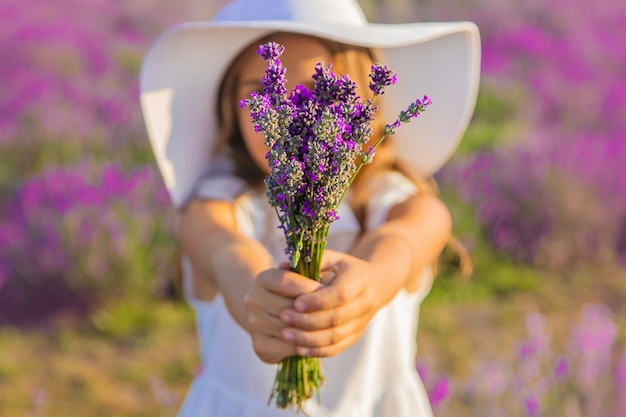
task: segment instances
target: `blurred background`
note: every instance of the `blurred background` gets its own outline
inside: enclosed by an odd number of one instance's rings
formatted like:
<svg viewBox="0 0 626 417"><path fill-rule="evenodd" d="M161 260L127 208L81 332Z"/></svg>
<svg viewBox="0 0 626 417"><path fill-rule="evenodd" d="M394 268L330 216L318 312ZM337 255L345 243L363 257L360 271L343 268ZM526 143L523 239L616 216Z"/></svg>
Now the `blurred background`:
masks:
<svg viewBox="0 0 626 417"><path fill-rule="evenodd" d="M475 265L471 279L462 278L445 252L443 271L422 309L416 370L425 381L436 416L624 417L626 411L626 3L622 0L435 0L360 0L371 22L473 20L481 29L483 50L481 86L474 118L457 154L437 176L442 197L453 212L456 235L469 250ZM208 20L224 1L107 0L0 0L0 301L0 416L173 416L199 364L192 311L182 302L165 298L168 279L175 271L174 217L149 146L138 102L138 72L143 54L163 29L185 20Z"/></svg>

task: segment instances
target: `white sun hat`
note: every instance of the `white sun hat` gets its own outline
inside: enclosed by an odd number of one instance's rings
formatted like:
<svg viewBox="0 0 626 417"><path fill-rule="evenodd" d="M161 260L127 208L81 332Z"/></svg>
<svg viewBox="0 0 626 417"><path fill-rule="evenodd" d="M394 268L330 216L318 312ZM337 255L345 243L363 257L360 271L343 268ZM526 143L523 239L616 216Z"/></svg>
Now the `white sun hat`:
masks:
<svg viewBox="0 0 626 417"><path fill-rule="evenodd" d="M346 44L370 48L379 62L384 63L397 72L397 83L387 89L384 97L385 117L390 118L426 93L434 103L416 120L399 128L394 140L395 151L421 175L432 175L450 158L467 127L474 109L480 76L480 42L478 28L472 22L446 22L395 24L369 24L356 0L234 0L223 8L212 21L183 23L170 29L160 36L145 56L140 73L141 106L156 160L175 207L180 207L189 197L197 180L211 168L213 145L217 138L217 94L226 70L236 56L251 43L273 32L288 32L306 34Z"/></svg>

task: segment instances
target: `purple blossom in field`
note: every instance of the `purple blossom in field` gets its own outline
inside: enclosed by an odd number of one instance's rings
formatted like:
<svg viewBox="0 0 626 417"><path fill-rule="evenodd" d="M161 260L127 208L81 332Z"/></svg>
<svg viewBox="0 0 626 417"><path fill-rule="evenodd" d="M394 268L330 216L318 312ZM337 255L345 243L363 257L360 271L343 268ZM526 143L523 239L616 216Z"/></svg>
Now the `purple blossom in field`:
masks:
<svg viewBox="0 0 626 417"><path fill-rule="evenodd" d="M565 380L569 376L570 368L570 362L567 356L559 356L556 361L553 370L553 374L556 380Z"/></svg>
<svg viewBox="0 0 626 417"><path fill-rule="evenodd" d="M138 261L154 272L167 269L169 238L172 232L172 219L166 215L170 206L169 198L160 178L152 168L137 168L127 175L116 165L97 166L85 163L71 169L53 168L24 182L7 198L6 215L0 222L0 266L6 273L4 285L0 287L0 322L17 321L27 322L50 316L65 303L65 308L80 306L85 307L90 298L85 295L96 288L100 294L115 293L121 281L132 275ZM37 303L41 309L36 311L29 307ZM138 280L132 285L142 285Z"/></svg>
<svg viewBox="0 0 626 417"><path fill-rule="evenodd" d="M524 407L526 413L528 417L537 417L539 413L540 409L540 405L538 400L537 397L531 395L523 399Z"/></svg>
<svg viewBox="0 0 626 417"><path fill-rule="evenodd" d="M626 201L620 197L626 193L626 171L619 172L621 168L609 169L613 163L626 157L626 142L616 138L604 140L581 135L571 138L566 147L551 149L547 146L505 148L481 152L449 167L439 177L442 183L456 186L460 196L475 208L477 218L485 228L488 238L495 247L519 260L560 269L570 268L580 262L605 262L607 254L626 254L625 226L626 222ZM547 145L557 135L546 132L536 137Z"/></svg>
<svg viewBox="0 0 626 417"><path fill-rule="evenodd" d="M548 160L544 154L537 157L531 153L519 151L514 155L504 150L496 150L489 153L483 152L449 167L438 177L443 184L455 184L460 196L475 207L477 220L485 227L487 236L495 247L523 261L534 261L542 240L547 235L556 220L549 187L543 185L551 168ZM524 175L521 180L519 173L521 169Z"/></svg>
<svg viewBox="0 0 626 417"><path fill-rule="evenodd" d="M480 381L480 389L484 390L487 395L491 397L497 397L502 394L507 387L507 380L512 377L500 363L491 360L490 362L479 365L479 373L482 377L482 381Z"/></svg>
<svg viewBox="0 0 626 417"><path fill-rule="evenodd" d="M460 175L463 197L479 210L479 217L495 247L519 259L543 265L547 263L562 269L581 262L608 262L598 258L612 252L626 266L626 200L619 197L626 193L626 110L626 48L622 39L626 38L626 3L619 0L588 2L581 0L559 0L520 2L489 0L459 3L445 10L436 2L420 8L420 17L457 19L461 18L476 21L481 29L483 79L480 87L501 98L503 104L515 105L513 127L502 139L515 145L471 157L471 161L458 161L462 165L471 164L469 180ZM456 187L458 175L443 172L441 178L452 177L443 183ZM541 176L537 175L535 163L548 170ZM577 189L582 189L585 196L576 202ZM486 172L484 164L493 165ZM457 169L452 164L445 169Z"/></svg>
<svg viewBox="0 0 626 417"><path fill-rule="evenodd" d="M444 377L442 377L435 380L432 386L428 391L429 400L433 409L436 409L441 403L449 398L451 394L451 385L450 380Z"/></svg>
<svg viewBox="0 0 626 417"><path fill-rule="evenodd" d="M571 342L567 348L567 355L546 348L550 338L545 330L541 313L535 312L526 315L528 337L520 342L518 346L529 346L529 341L539 341L522 355L495 359L491 355L480 352L476 353L473 369L465 379L452 381L457 388L446 402L446 407L437 409L436 415L440 417L450 417L461 415L468 417L503 416L531 416L570 417L577 416L622 417L626 408L626 350L622 349L622 355L614 357L612 353L615 349L615 324L607 306L587 304L583 307L580 321L571 325ZM416 366L430 397L433 383L441 372L433 366L428 366L422 361ZM590 371L590 366L594 366L593 375L587 375Z"/></svg>
<svg viewBox="0 0 626 417"><path fill-rule="evenodd" d="M451 380L447 376L435 374L427 364L422 362L416 362L416 370L424 385L430 404L435 411L441 409L446 400L449 400L452 394L453 389Z"/></svg>
<svg viewBox="0 0 626 417"><path fill-rule="evenodd" d="M613 344L617 335L617 327L611 316L609 309L604 305L588 305L583 309L581 323L574 329L570 343L570 348L572 352L572 357L576 362L576 370L575 375L579 384L586 388L591 388L598 383L598 379L603 375L610 366L611 362Z"/></svg>
<svg viewBox="0 0 626 417"><path fill-rule="evenodd" d="M495 5L495 1L487 0L484 8L477 9L475 17L485 30L483 68L489 73L502 77L522 80L535 96L537 105L530 109L542 124L556 124L574 131L584 130L588 133L623 133L626 128L626 81L622 75L625 67L626 49L622 41L626 35L625 19L626 5L618 0L608 0L592 3L581 0L561 0L545 3L533 2L521 4L506 2ZM548 13L549 7L558 7L564 13ZM507 25L501 24L503 15L510 16L517 15L515 19L506 19ZM496 13L492 13L491 5L495 6Z"/></svg>
<svg viewBox="0 0 626 417"><path fill-rule="evenodd" d="M415 368L422 381L427 381L429 377L430 368L424 363L420 362L417 362Z"/></svg>
<svg viewBox="0 0 626 417"><path fill-rule="evenodd" d="M0 31L0 77L3 81L3 87L0 91L0 145L36 140L41 141L55 139L101 142L119 140L125 143L131 138L145 139L144 130L139 107L137 77L140 59L149 44L161 30L182 18L184 8L168 6L168 13L161 7L158 13L144 1L125 3L113 3L101 0L60 0L52 3L44 0L21 1L7 0L0 3L0 17L2 24Z"/></svg>
<svg viewBox="0 0 626 417"><path fill-rule="evenodd" d="M518 386L518 392L522 393L526 393L524 401L529 415L536 415L541 398L549 388L552 379L544 372L548 369L551 356L550 337L545 328L545 316L537 312L532 313L527 313L525 317L528 338L522 341L518 349L519 365L514 381Z"/></svg>
<svg viewBox="0 0 626 417"><path fill-rule="evenodd" d="M545 318L542 314L536 313L530 313L526 315L526 326L529 337L521 345L519 349L519 355L522 360L528 359L539 356L544 356L550 353L550 338L545 329Z"/></svg>
<svg viewBox="0 0 626 417"><path fill-rule="evenodd" d="M624 132L626 125L626 80L623 76L626 59L626 47L623 40L626 36L626 3L620 0L603 0L592 2L581 0L534 0L523 2L492 0L475 0L449 3L434 2L414 7L414 14L425 20L457 20L468 19L477 23L481 30L483 79L498 86L517 85L531 95L529 104L520 109L521 113L531 112L539 127L554 125L568 128L571 133L583 129L587 133Z"/></svg>

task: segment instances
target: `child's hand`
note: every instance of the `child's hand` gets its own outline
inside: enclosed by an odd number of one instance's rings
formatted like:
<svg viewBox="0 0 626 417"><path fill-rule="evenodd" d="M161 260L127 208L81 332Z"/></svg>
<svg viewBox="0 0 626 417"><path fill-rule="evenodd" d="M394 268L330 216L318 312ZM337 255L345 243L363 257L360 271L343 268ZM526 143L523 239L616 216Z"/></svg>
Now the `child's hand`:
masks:
<svg viewBox="0 0 626 417"><path fill-rule="evenodd" d="M294 306L286 308L280 313L280 321L290 326L281 329L280 333L281 339L295 345L297 354L304 356L332 356L341 352L359 340L371 318L380 307L377 295L372 283L376 273L371 264L365 261L343 253L327 250L324 256L324 265L322 280L323 286L315 291L296 296Z"/></svg>
<svg viewBox="0 0 626 417"><path fill-rule="evenodd" d="M293 343L281 338L281 331L285 328L285 324L279 319L280 311L293 307L295 298L305 293L313 292L322 286L320 283L284 269L270 269L259 274L253 282L252 286L244 297L244 305L247 312L247 327L252 339L254 350L261 360L268 363L276 363L289 356L296 355L296 347Z"/></svg>

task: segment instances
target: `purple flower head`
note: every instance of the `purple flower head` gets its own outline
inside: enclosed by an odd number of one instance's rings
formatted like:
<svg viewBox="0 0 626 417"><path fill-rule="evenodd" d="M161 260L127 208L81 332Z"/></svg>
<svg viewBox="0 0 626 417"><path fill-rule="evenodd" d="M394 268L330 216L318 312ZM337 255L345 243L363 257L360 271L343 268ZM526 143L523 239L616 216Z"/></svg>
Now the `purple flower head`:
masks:
<svg viewBox="0 0 626 417"><path fill-rule="evenodd" d="M275 60L279 58L283 54L284 50L284 46L272 41L265 44L260 45L256 52L259 55L265 60Z"/></svg>
<svg viewBox="0 0 626 417"><path fill-rule="evenodd" d="M369 146L368 150L360 155L363 163L366 164L371 164L375 155L375 151L374 147L370 146Z"/></svg>
<svg viewBox="0 0 626 417"><path fill-rule="evenodd" d="M553 373L555 378L559 380L563 380L567 378L569 374L570 367L569 359L565 356L558 357L554 366Z"/></svg>
<svg viewBox="0 0 626 417"><path fill-rule="evenodd" d="M605 305L597 305L589 304L584 306L581 321L572 332L572 337L570 341L570 347L573 357L576 361L576 376L579 384L584 387L591 387L610 366L611 352L617 333L618 328L611 315L610 309Z"/></svg>
<svg viewBox="0 0 626 417"><path fill-rule="evenodd" d="M374 93L376 95L380 95L384 94L384 90L386 86L392 85L396 83L397 79L396 73L387 67L386 65L375 64L371 66L371 71L369 76L371 80L369 87Z"/></svg>
<svg viewBox="0 0 626 417"><path fill-rule="evenodd" d="M282 104L283 102L283 96L287 91L285 86L286 80L285 78L286 70L282 65L279 58L284 51L284 46L281 45L275 42L268 42L268 43L260 45L256 52L265 60L269 62L265 72L265 75L262 79L263 93L270 98L273 103Z"/></svg>
<svg viewBox="0 0 626 417"><path fill-rule="evenodd" d="M290 93L289 97L289 101L297 107L301 106L312 99L312 92L306 86L298 84Z"/></svg>
<svg viewBox="0 0 626 417"><path fill-rule="evenodd" d="M281 97L285 94L287 90L285 86L286 80L285 75L287 70L282 65L279 60L271 60L266 70L266 75L262 78L263 90L264 94L270 97L273 101L282 102Z"/></svg>
<svg viewBox="0 0 626 417"><path fill-rule="evenodd" d="M338 87L338 92L339 96L345 98L345 99L356 98L357 94L357 87L356 83L347 76L345 75L338 78L336 82Z"/></svg>
<svg viewBox="0 0 626 417"><path fill-rule="evenodd" d="M526 325L529 338L522 343L518 351L520 359L524 361L531 361L534 357L539 356L548 352L550 342L549 337L545 329L545 317L539 313L530 313L526 315Z"/></svg>
<svg viewBox="0 0 626 417"><path fill-rule="evenodd" d="M337 118L336 122L340 132L341 135L345 134L350 135L352 131L352 127L351 124L346 121L345 118L339 115Z"/></svg>
<svg viewBox="0 0 626 417"><path fill-rule="evenodd" d="M424 95L422 100L418 99L415 102L410 104L408 108L404 111L400 113L400 117L399 118L401 122L406 123L410 122L414 118L418 116L424 111L426 107L432 104L432 100L428 96Z"/></svg>
<svg viewBox="0 0 626 417"><path fill-rule="evenodd" d="M398 118L393 123L385 125L384 130L384 136L395 134L396 130L400 125L404 123L409 123L413 119L418 117L422 113L426 110L426 108L432 104L432 100L428 96L424 95L422 99L418 99L414 102L410 104L406 110L400 111Z"/></svg>
<svg viewBox="0 0 626 417"><path fill-rule="evenodd" d="M434 409L441 404L445 400L450 397L451 387L450 381L446 377L442 377L435 380L432 386L428 391L428 397L431 404Z"/></svg>
<svg viewBox="0 0 626 417"><path fill-rule="evenodd" d="M314 97L322 106L333 103L338 99L340 90L340 84L335 73L331 71L332 64L328 64L325 68L322 63L318 63L315 67L315 71L313 75L314 85Z"/></svg>
<svg viewBox="0 0 626 417"><path fill-rule="evenodd" d="M400 119L396 119L393 123L390 124L386 124L384 128L384 133L386 136L395 134L397 128L401 126L402 122L401 123Z"/></svg>
<svg viewBox="0 0 626 417"><path fill-rule="evenodd" d="M528 417L536 417L538 414L540 409L540 405L538 400L536 396L534 395L530 395L523 399L524 407L525 410Z"/></svg>

